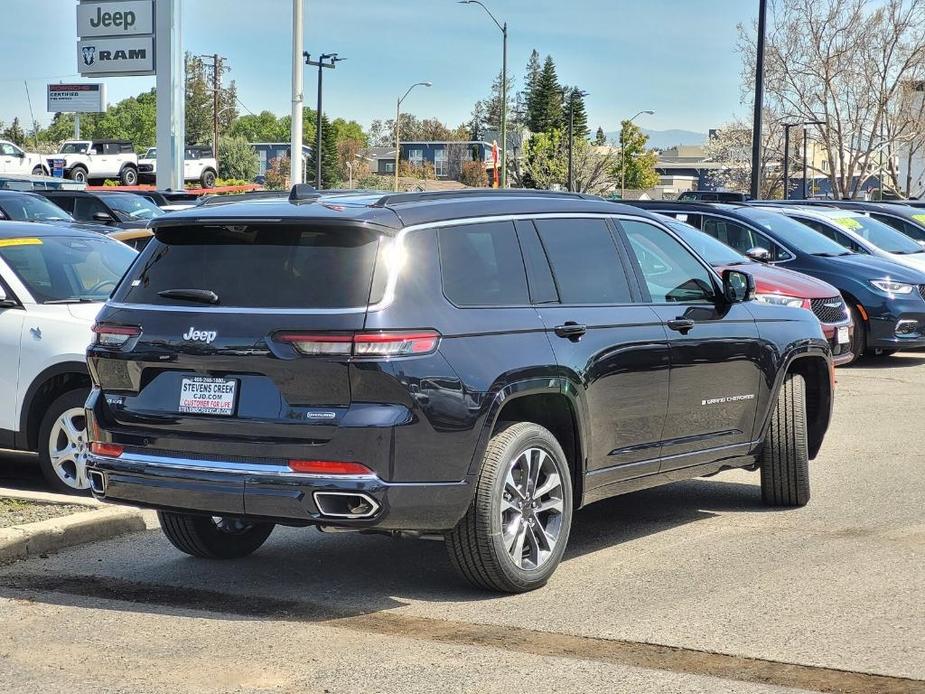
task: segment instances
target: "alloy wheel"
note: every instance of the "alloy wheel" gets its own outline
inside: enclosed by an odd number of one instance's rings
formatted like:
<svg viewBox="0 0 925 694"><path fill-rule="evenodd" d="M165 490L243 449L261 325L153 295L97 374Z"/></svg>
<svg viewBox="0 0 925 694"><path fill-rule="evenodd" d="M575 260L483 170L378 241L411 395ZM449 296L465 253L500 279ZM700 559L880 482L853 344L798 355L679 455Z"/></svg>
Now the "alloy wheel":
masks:
<svg viewBox="0 0 925 694"><path fill-rule="evenodd" d="M89 486L86 471L86 457L88 449L85 412L83 408L70 408L62 413L55 422L50 431L48 444L49 458L53 469L62 483L75 490L86 490Z"/></svg>
<svg viewBox="0 0 925 694"><path fill-rule="evenodd" d="M562 484L558 469L552 456L542 448L532 447L519 454L508 467L500 509L502 533L502 540L511 559L518 568L532 570L543 566L552 554L560 535L563 509Z"/></svg>

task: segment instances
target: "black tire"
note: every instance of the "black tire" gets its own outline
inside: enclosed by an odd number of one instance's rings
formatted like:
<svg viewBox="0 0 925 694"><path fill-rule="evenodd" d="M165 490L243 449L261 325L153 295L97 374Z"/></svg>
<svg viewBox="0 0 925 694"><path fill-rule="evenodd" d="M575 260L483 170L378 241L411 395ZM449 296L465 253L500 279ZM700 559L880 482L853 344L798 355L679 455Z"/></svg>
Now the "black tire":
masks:
<svg viewBox="0 0 925 694"><path fill-rule="evenodd" d="M52 442L52 430L59 419L67 412L82 409L89 394L89 389L77 389L65 393L57 398L48 406L39 427L38 442L38 453L40 470L51 490L58 493L81 495L89 495L89 486L85 474L81 477L79 473L78 465L69 461L55 465L52 461L53 446L61 450L63 442L60 438L68 436L62 431L57 432L55 437L56 441ZM85 455L87 442L84 416L80 453Z"/></svg>
<svg viewBox="0 0 925 694"><path fill-rule="evenodd" d="M854 324L854 328L850 345L853 356L852 361L847 363L854 363L863 356L867 348L867 330L866 325L857 307L849 304L849 309L852 320Z"/></svg>
<svg viewBox="0 0 925 694"><path fill-rule="evenodd" d="M162 530L168 539L177 549L194 557L212 559L232 559L241 558L251 554L263 545L275 527L274 523L253 523L232 519L163 511L157 511Z"/></svg>
<svg viewBox="0 0 925 694"><path fill-rule="evenodd" d="M520 593L543 587L560 562L568 540L572 514L572 496L571 473L561 446L550 431L534 423L520 422L505 425L493 435L485 451L473 499L466 514L446 537L446 544L451 562L467 581L478 588L509 593ZM524 510L515 512L521 530L512 537L534 533L534 524L524 520L530 514L531 519L542 527L557 524L557 537L543 562L528 568L515 564L514 551L509 552L505 545L502 507L508 470L530 449L539 449L547 455L560 480L561 511L557 521L555 510L545 516L545 523L540 516L545 512L525 509L533 497L530 493L523 503ZM534 481L533 488L541 487L540 479L549 480L550 475ZM520 550L520 563L524 564L524 554ZM518 544L525 548L527 539Z"/></svg>
<svg viewBox="0 0 925 694"><path fill-rule="evenodd" d="M798 507L806 505L810 498L808 443L806 416L805 382L802 376L792 374L787 376L780 390L760 459L762 500L767 506L782 507Z"/></svg>
<svg viewBox="0 0 925 694"><path fill-rule="evenodd" d="M209 189L213 188L215 184L216 178L216 173L210 169L206 169L201 175L200 180L200 184L202 188Z"/></svg>
<svg viewBox="0 0 925 694"><path fill-rule="evenodd" d="M84 183L88 183L88 174L87 169L79 165L75 165L67 174L67 178L79 182Z"/></svg>
<svg viewBox="0 0 925 694"><path fill-rule="evenodd" d="M886 358L891 357L896 354L900 350L896 349L873 349L870 356L881 358Z"/></svg>
<svg viewBox="0 0 925 694"><path fill-rule="evenodd" d="M45 169L41 166L35 166L32 171L32 175L35 176L42 176L46 174Z"/></svg>
<svg viewBox="0 0 925 694"><path fill-rule="evenodd" d="M120 173L120 183L124 186L133 186L138 184L138 172L133 166L125 166Z"/></svg>

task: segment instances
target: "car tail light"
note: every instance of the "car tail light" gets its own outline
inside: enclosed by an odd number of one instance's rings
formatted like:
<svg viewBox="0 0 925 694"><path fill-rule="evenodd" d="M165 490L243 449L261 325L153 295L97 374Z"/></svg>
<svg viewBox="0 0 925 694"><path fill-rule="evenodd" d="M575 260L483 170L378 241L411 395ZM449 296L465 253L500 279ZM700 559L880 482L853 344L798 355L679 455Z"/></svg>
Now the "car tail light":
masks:
<svg viewBox="0 0 925 694"><path fill-rule="evenodd" d="M105 347L116 348L121 348L132 338L141 335L140 327L132 326L109 325L96 323L92 326L92 330L95 334L95 344Z"/></svg>
<svg viewBox="0 0 925 694"><path fill-rule="evenodd" d="M367 332L351 334L335 334L288 332L277 333L273 338L278 342L292 345L300 354L312 356L334 355L368 357L385 357L427 354L435 350L439 342L440 336L439 332L428 330L409 331Z"/></svg>
<svg viewBox="0 0 925 694"><path fill-rule="evenodd" d="M124 447L120 445L111 443L92 442L90 448L92 454L105 457L116 458L121 456L124 451Z"/></svg>
<svg viewBox="0 0 925 694"><path fill-rule="evenodd" d="M294 472L323 475L372 475L373 471L366 466L359 463L353 462L330 461L324 460L289 460L288 465Z"/></svg>

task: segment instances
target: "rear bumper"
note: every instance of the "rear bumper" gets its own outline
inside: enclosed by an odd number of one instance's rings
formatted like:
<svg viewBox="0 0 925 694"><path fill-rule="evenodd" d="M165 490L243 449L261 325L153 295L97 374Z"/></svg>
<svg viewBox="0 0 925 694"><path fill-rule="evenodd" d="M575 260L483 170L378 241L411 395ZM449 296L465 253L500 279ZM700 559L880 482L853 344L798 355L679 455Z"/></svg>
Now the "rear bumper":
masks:
<svg viewBox="0 0 925 694"><path fill-rule="evenodd" d="M125 452L119 459L91 455L87 458L93 496L104 501L157 509L252 518L290 525L314 524L404 530L442 531L452 528L464 514L471 498L472 488L467 481L449 482L389 483L374 475L352 476L321 476L300 474L273 464L178 458ZM336 498L352 498L369 500L369 513L343 515L318 506Z"/></svg>

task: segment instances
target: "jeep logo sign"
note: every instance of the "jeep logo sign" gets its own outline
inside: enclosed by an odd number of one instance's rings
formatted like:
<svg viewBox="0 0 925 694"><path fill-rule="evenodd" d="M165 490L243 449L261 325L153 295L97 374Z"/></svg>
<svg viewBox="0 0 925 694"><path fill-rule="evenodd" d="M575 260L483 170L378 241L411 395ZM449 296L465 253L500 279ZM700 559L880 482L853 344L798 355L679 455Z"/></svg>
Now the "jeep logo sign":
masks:
<svg viewBox="0 0 925 694"><path fill-rule="evenodd" d="M154 34L153 3L149 0L123 0L118 2L100 2L86 1L77 6L77 35L82 38L109 36L128 36Z"/></svg>
<svg viewBox="0 0 925 694"><path fill-rule="evenodd" d="M144 37L83 39L78 42L78 66L80 74L85 76L128 75L137 75L154 74L153 37Z"/></svg>

